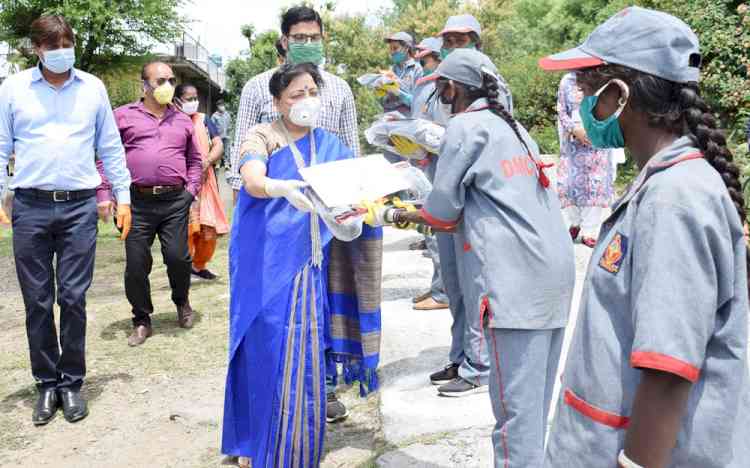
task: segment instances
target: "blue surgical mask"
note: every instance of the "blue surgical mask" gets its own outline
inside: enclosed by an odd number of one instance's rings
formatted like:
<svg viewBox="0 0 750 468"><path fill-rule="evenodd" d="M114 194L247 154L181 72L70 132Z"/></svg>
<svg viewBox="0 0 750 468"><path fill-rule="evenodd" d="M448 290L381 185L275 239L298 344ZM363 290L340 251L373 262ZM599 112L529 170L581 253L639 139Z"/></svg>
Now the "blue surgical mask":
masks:
<svg viewBox="0 0 750 468"><path fill-rule="evenodd" d="M629 89L627 85L620 80L611 80L597 91L594 95L586 97L582 100L579 111L584 128L593 147L602 149L615 148L623 148L625 144L623 133L618 119L626 105L629 97ZM598 120L594 115L594 110L598 102L599 95L611 84L617 84L622 90L622 96L619 101L619 106L617 111L609 117L604 120Z"/></svg>
<svg viewBox="0 0 750 468"><path fill-rule="evenodd" d="M391 59L393 64L398 65L402 64L407 58L406 52L402 51L398 51L396 52L391 54Z"/></svg>
<svg viewBox="0 0 750 468"><path fill-rule="evenodd" d="M53 73L60 74L65 73L71 69L75 62L75 52L74 48L62 48L54 50L44 51L41 59L43 66Z"/></svg>

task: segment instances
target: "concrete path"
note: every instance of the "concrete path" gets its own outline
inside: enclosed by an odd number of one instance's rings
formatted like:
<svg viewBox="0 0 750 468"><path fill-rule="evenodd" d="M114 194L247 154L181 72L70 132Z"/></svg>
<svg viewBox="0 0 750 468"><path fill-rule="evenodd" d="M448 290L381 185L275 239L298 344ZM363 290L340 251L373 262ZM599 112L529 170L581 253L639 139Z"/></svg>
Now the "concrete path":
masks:
<svg viewBox="0 0 750 468"><path fill-rule="evenodd" d="M418 252L408 250L408 245L419 238L417 234L387 228L385 237L383 319L383 342L381 364L381 418L388 451L377 459L377 466L384 468L491 467L493 458L490 436L494 421L488 394L483 393L461 398L438 397L436 387L429 384L428 375L446 365L452 319L448 310L420 312L412 310L411 297L423 292L430 281L432 270L431 261ZM591 249L576 245L577 286L569 330L574 326L581 284ZM570 336L566 336L566 350Z"/></svg>

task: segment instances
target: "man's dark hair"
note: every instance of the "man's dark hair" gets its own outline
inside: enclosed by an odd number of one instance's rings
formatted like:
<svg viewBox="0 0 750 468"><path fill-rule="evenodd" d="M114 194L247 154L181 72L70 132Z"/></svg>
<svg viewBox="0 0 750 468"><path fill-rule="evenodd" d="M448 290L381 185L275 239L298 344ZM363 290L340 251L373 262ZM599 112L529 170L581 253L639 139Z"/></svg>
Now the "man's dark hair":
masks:
<svg viewBox="0 0 750 468"><path fill-rule="evenodd" d="M301 63L297 64L286 64L280 67L272 76L269 83L269 90L273 97L279 99L284 91L295 78L304 74L309 74L315 83L320 89L323 85L323 81L317 67L311 63Z"/></svg>
<svg viewBox="0 0 750 468"><path fill-rule="evenodd" d="M63 16L57 15L43 15L36 19L30 26L30 39L33 45L38 47L45 46L51 48L57 48L62 40L66 39L75 44L75 35L72 28Z"/></svg>
<svg viewBox="0 0 750 468"><path fill-rule="evenodd" d="M316 22L320 26L321 34L323 31L323 24L321 16L312 8L305 6L296 6L298 7L293 7L287 10L282 16L281 30L283 35L288 36L291 29L296 24L304 22Z"/></svg>

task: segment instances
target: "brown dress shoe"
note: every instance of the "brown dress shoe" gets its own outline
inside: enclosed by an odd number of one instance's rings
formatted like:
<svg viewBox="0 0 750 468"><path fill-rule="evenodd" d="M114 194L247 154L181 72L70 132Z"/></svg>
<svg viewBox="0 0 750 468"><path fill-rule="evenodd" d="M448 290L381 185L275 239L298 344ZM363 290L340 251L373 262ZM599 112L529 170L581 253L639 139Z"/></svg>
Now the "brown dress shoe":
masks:
<svg viewBox="0 0 750 468"><path fill-rule="evenodd" d="M436 302L432 297L428 297L428 298L420 302L415 304L413 307L414 310L438 310L445 309L449 308L449 304L445 303Z"/></svg>
<svg viewBox="0 0 750 468"><path fill-rule="evenodd" d="M139 325L134 328L132 334L128 338L128 345L132 347L138 346L144 343L146 339L152 336L152 327L149 325Z"/></svg>
<svg viewBox="0 0 750 468"><path fill-rule="evenodd" d="M186 303L180 306L177 306L178 319L179 325L182 328L189 329L193 327L193 311L188 301Z"/></svg>

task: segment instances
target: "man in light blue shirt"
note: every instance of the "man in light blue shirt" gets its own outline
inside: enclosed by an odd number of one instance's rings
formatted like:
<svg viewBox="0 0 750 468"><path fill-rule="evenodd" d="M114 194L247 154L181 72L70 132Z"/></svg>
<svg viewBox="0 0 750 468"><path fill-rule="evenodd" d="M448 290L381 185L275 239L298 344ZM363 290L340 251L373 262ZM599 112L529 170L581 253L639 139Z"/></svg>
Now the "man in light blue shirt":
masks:
<svg viewBox="0 0 750 468"><path fill-rule="evenodd" d="M14 255L17 274L24 301L32 371L40 394L32 416L34 425L44 425L54 417L58 406L62 406L65 419L73 423L86 417L89 411L80 391L85 373L85 338L86 322L85 297L93 276L97 230L96 188L102 183L95 164L95 154L99 157L117 199L117 225L123 229L122 240L127 236L130 226L130 176L125 164L124 151L104 85L96 77L73 68L75 38L72 29L62 16L42 16L32 23L30 38L40 62L38 66L8 77L0 87L0 194L5 187L5 169L11 154L15 154L14 178L8 186L15 191L12 213ZM60 308L60 340L58 341L52 309L56 297ZM0 223L6 216L0 207Z"/></svg>

